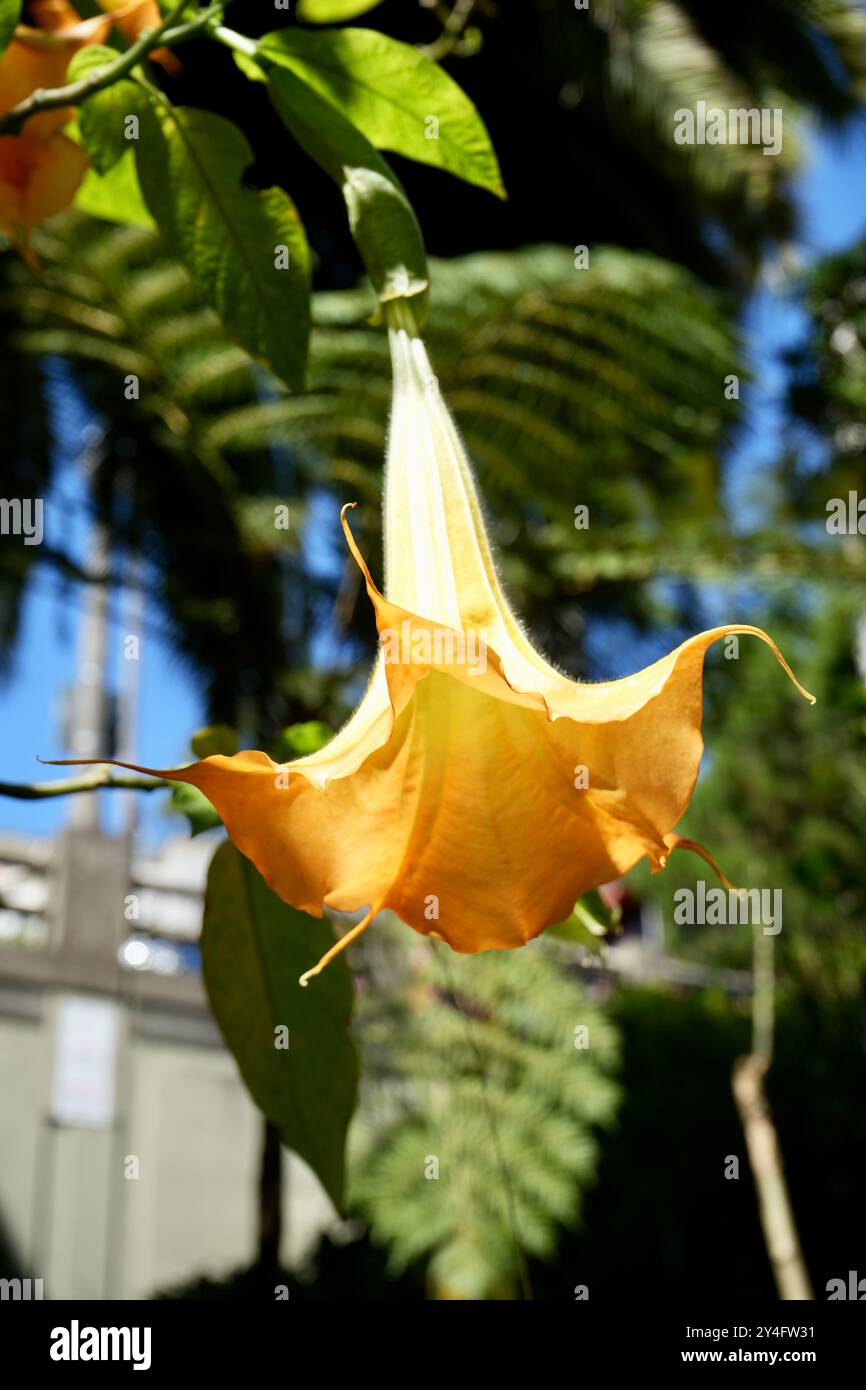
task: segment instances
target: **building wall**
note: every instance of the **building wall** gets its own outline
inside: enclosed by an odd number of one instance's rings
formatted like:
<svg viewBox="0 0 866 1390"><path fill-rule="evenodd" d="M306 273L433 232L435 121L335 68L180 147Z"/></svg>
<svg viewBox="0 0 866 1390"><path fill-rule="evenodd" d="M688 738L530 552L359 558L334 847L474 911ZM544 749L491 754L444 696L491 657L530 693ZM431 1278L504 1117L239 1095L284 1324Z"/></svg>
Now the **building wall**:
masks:
<svg viewBox="0 0 866 1390"><path fill-rule="evenodd" d="M242 1085L232 1058L214 1038L207 1018L143 1015L137 1004L122 1004L116 1073L116 1112L111 1129L88 1129L51 1122L58 992L5 985L0 993L0 1222L27 1275L44 1280L45 1298L98 1299L146 1298L202 1275L218 1278L250 1262L255 1252L257 1224L257 1181L263 1123ZM300 1160L284 1152L284 1262L296 1266L335 1216L315 1177Z"/></svg>

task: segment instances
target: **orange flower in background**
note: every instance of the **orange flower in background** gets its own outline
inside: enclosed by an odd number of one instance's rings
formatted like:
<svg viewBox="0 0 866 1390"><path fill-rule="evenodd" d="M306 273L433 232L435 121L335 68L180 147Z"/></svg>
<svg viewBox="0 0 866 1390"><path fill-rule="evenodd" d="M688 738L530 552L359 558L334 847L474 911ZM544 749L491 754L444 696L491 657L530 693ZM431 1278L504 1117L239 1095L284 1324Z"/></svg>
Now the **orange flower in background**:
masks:
<svg viewBox="0 0 866 1390"><path fill-rule="evenodd" d="M30 13L37 25L19 24L0 62L0 114L5 114L39 88L55 88L64 85L69 64L75 53L83 46L106 42L113 22L103 14L83 21L65 0L32 0ZM49 133L69 121L69 109L65 109L43 113L28 120L25 130L29 135Z"/></svg>
<svg viewBox="0 0 866 1390"><path fill-rule="evenodd" d="M367 692L351 719L324 749L280 767L261 751L210 757L187 768L155 774L199 787L219 812L233 841L285 901L318 917L326 905L344 912L367 908L366 916L326 955L310 976L366 927L380 909L390 908L417 932L442 939L460 953L519 946L568 916L581 893L625 873L644 857L659 870L677 844L707 852L674 834L695 787L701 757L702 669L707 647L729 633L751 633L768 644L792 680L796 680L771 639L756 627L724 626L697 635L645 670L615 681L588 685L567 679L534 650L505 599L494 563L472 474L420 340L407 326L390 327L394 388L385 478L385 594L378 590L343 518L347 542L365 577L380 636L378 659Z"/></svg>
<svg viewBox="0 0 866 1390"><path fill-rule="evenodd" d="M109 14L115 27L120 31L129 42L134 41L145 30L158 28L163 19L156 0L133 0L133 4L126 0L98 0L102 10ZM168 48L159 48L151 51L148 56L150 60L157 62L168 72L175 73L180 70L181 65L175 54Z"/></svg>
<svg viewBox="0 0 866 1390"><path fill-rule="evenodd" d="M105 43L113 26L131 40L146 28L158 27L161 17L155 0L99 0L105 13L83 21L68 0L31 0L28 13L34 24L19 24L0 62L0 115L5 114L38 89L58 88L65 83L70 60L82 46ZM72 108L64 108L32 116L17 135L0 137L0 230L32 261L27 245L30 232L43 220L71 204L88 164L81 147L60 133L73 114ZM173 70L178 65L169 50L158 50L149 55Z"/></svg>
<svg viewBox="0 0 866 1390"><path fill-rule="evenodd" d="M0 228L15 242L30 260L26 242L29 233L44 219L62 210L72 202L88 165L87 156L81 147L61 134L57 133L45 138L26 136L0 138Z"/></svg>

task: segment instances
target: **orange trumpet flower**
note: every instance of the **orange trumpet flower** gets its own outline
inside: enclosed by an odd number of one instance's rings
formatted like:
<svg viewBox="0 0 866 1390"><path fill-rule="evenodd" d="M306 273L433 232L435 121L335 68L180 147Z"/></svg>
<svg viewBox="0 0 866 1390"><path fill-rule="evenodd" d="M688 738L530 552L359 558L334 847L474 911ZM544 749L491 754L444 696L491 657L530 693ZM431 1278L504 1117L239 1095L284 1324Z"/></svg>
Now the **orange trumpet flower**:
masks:
<svg viewBox="0 0 866 1390"><path fill-rule="evenodd" d="M708 646L730 633L750 633L768 644L796 686L795 678L772 640L758 628L732 624L701 633L646 669L618 680L590 685L566 678L535 651L510 607L499 582L472 473L419 337L392 306L390 336L394 381L384 500L385 592L378 589L342 515L347 543L364 576L381 640L368 691L348 723L320 751L280 766L262 751L208 757L190 767L154 774L193 784L215 805L232 839L282 899L318 917L326 906L346 912L366 908L366 915L307 975L313 975L387 907L420 933L440 938L460 953L520 946L569 914L583 892L625 873L644 857L658 871L677 845L705 851L674 833L695 787L702 751L702 668Z"/></svg>

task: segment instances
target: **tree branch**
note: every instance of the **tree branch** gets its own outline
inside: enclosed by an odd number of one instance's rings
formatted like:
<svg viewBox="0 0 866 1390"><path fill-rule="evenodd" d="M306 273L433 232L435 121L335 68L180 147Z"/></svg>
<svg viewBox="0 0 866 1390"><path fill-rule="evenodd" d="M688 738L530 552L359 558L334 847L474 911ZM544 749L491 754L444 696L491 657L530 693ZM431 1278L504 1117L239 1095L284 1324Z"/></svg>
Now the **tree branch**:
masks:
<svg viewBox="0 0 866 1390"><path fill-rule="evenodd" d="M732 1088L744 1133L757 1196L764 1239L780 1300L814 1300L787 1187L778 1136L765 1091L765 1079L771 1063L775 1022L774 938L754 927L753 971L752 1053L735 1060L732 1076Z"/></svg>
<svg viewBox="0 0 866 1390"><path fill-rule="evenodd" d="M40 800L58 796L107 789L151 791L168 787L172 784L165 780L143 777L132 774L117 774L104 767L80 776L42 783L18 784L0 782L0 795L23 800Z"/></svg>

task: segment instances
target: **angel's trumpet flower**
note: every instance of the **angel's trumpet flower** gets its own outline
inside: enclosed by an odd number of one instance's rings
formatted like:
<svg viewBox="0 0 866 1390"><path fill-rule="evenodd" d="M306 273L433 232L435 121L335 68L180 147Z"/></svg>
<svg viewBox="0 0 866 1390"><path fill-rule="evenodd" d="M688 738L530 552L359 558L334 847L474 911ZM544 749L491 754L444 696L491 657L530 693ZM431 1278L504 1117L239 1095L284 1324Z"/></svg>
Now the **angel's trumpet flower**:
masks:
<svg viewBox="0 0 866 1390"><path fill-rule="evenodd" d="M347 542L364 575L380 635L378 657L367 692L350 720L324 749L280 767L261 751L210 757L185 769L158 774L197 785L218 810L233 841L284 900L318 917L325 905L342 911L369 910L309 975L360 934L379 910L388 907L418 932L439 938L460 952L520 946L569 914L581 893L627 872L644 856L658 870L678 843L707 853L673 833L691 798L701 758L702 668L707 647L729 633L751 633L766 642L793 681L797 682L771 638L755 627L724 626L702 633L636 675L601 684L578 683L563 676L535 651L509 606L497 575L472 474L421 341L393 307L389 332L395 382L385 477L384 534L386 583L379 592L342 516Z"/></svg>

